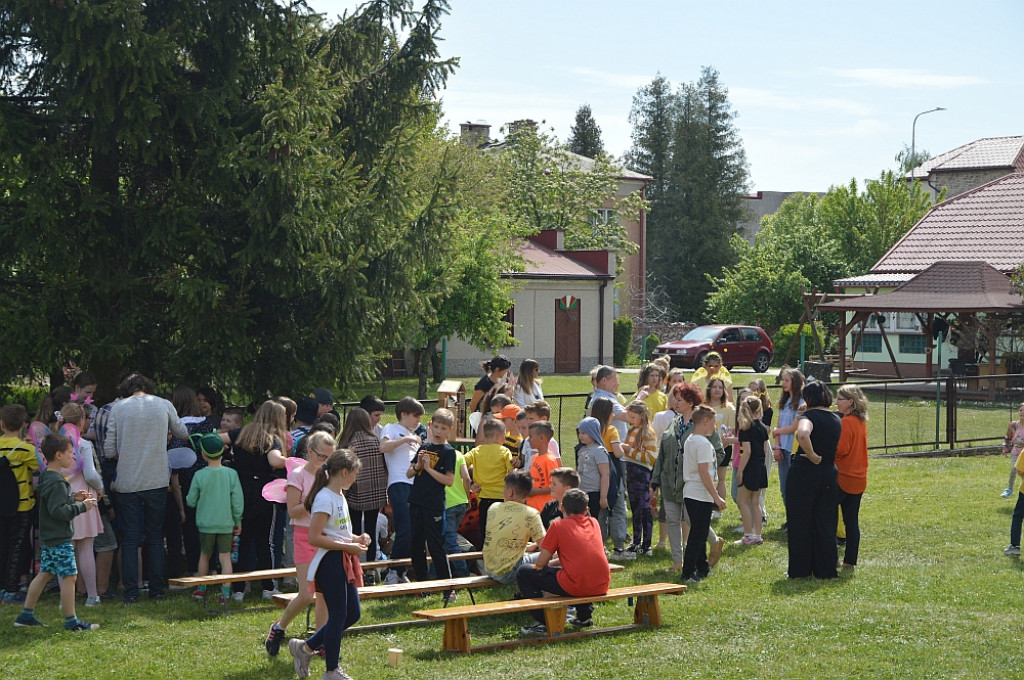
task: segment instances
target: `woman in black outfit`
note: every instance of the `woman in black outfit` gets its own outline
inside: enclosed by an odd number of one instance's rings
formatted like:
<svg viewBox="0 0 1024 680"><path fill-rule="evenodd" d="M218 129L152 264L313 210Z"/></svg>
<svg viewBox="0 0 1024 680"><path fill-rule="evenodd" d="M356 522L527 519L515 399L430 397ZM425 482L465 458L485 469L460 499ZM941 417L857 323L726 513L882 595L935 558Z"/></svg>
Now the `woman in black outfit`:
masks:
<svg viewBox="0 0 1024 680"><path fill-rule="evenodd" d="M786 488L788 529L789 578L801 578L813 575L819 578L837 578L837 550L836 543L838 488L835 456L842 429L840 416L828 410L832 403L832 396L827 386L819 381L808 381L801 392L807 409L799 418L796 436L800 451L793 454Z"/></svg>

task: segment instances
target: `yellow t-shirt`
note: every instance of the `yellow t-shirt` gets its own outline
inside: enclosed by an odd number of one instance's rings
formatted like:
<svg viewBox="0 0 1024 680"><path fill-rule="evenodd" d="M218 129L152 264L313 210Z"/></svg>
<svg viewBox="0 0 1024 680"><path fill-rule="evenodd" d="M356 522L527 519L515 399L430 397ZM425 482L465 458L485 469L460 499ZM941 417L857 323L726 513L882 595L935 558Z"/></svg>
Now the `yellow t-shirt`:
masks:
<svg viewBox="0 0 1024 680"><path fill-rule="evenodd" d="M486 571L497 576L505 575L514 568L524 554L526 546L530 541L539 542L544 538L545 532L538 511L524 504L513 501L507 501L489 506L487 518L487 531L483 547L483 558Z"/></svg>
<svg viewBox="0 0 1024 680"><path fill-rule="evenodd" d="M25 442L17 437L0 437L0 456L7 457L19 486L19 499L18 512L28 512L35 506L35 497L32 482L33 475L40 468L36 454L36 448L30 443Z"/></svg>
<svg viewBox="0 0 1024 680"><path fill-rule="evenodd" d="M656 414L666 410L667 408L667 394L660 391L650 393L644 400L644 402L648 407L651 419Z"/></svg>
<svg viewBox="0 0 1024 680"><path fill-rule="evenodd" d="M610 457L614 456L613 443L617 442L621 443L621 439L617 428L613 425L607 425L602 430L602 434L603 444Z"/></svg>
<svg viewBox="0 0 1024 680"><path fill-rule="evenodd" d="M512 454L503 444L483 444L471 450L465 457L465 465L473 467L472 474L473 481L481 487L479 497L485 499L502 499L504 494L504 478L512 468Z"/></svg>

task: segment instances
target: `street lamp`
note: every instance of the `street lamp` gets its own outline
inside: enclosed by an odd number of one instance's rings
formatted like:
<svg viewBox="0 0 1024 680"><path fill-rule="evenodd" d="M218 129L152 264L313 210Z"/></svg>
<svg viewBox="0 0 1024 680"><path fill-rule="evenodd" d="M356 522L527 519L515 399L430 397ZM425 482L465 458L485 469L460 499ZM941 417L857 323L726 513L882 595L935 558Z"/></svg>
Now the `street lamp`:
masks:
<svg viewBox="0 0 1024 680"><path fill-rule="evenodd" d="M935 108L921 112L915 115L912 126L912 140L910 161L912 166L911 175L911 188L915 180L915 176L916 160L915 156L916 146L916 123L918 118L923 115L939 111L947 110L942 107L935 107Z"/></svg>

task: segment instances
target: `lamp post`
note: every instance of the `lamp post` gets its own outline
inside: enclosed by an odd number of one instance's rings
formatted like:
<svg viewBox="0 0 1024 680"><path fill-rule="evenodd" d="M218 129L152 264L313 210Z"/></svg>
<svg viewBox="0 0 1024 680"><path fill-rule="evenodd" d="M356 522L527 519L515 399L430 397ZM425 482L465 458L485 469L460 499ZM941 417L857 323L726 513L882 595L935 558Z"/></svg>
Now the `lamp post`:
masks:
<svg viewBox="0 0 1024 680"><path fill-rule="evenodd" d="M947 110L942 107L935 107L935 108L921 112L915 115L912 126L912 136L911 155L910 160L912 168L911 171L911 188L915 180L915 176L916 160L915 156L916 146L916 123L918 118L923 115L939 111Z"/></svg>

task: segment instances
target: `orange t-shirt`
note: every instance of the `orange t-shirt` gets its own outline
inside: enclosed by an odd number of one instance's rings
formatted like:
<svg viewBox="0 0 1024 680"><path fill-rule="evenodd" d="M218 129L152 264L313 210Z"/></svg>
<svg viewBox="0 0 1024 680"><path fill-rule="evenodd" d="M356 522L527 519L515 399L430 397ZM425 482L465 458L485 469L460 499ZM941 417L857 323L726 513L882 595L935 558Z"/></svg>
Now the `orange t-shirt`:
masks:
<svg viewBox="0 0 1024 680"><path fill-rule="evenodd" d="M842 418L842 430L836 453L836 465L838 472L838 483L841 490L849 494L861 494L866 490L868 461L866 424L861 418L854 415L848 415Z"/></svg>
<svg viewBox="0 0 1024 680"><path fill-rule="evenodd" d="M551 487L551 472L559 466L559 461L549 452L542 454L537 454L533 456L530 467L530 473L535 489ZM525 503L539 512L543 510L545 504L553 499L550 493L529 496Z"/></svg>
<svg viewBox="0 0 1024 680"><path fill-rule="evenodd" d="M599 525L596 519L588 515L571 515L551 524L541 544L542 548L558 555L562 568L558 570L556 578L560 586L571 595L580 596L601 595L607 592L610 582L610 572Z"/></svg>

